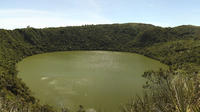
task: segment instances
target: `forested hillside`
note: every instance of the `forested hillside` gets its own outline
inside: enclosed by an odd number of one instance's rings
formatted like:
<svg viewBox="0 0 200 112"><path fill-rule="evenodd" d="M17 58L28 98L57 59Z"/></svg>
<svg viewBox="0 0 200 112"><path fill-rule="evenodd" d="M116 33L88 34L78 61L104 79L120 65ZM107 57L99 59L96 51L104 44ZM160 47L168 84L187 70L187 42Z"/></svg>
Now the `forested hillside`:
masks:
<svg viewBox="0 0 200 112"><path fill-rule="evenodd" d="M58 51L81 50L109 50L113 51L134 52L159 60L163 63L170 65L171 71L182 70L187 71L187 74L191 74L196 73L197 75L200 70L200 27L194 26L182 26L171 28L164 28L151 25L147 24L139 24L130 23L126 24L98 25L75 26L73 27L47 28L42 29L28 28L22 29L8 30L0 29L0 93L2 101L0 101L4 106L2 109L7 110L11 108L9 103L16 103L19 105L18 108L23 107L28 107L25 109L30 109L35 112L44 111L48 112L54 110L49 107L45 105L43 106L39 105L38 101L32 96L30 91L26 85L17 77L17 72L15 68L15 64L24 58L31 55L48 52Z"/></svg>

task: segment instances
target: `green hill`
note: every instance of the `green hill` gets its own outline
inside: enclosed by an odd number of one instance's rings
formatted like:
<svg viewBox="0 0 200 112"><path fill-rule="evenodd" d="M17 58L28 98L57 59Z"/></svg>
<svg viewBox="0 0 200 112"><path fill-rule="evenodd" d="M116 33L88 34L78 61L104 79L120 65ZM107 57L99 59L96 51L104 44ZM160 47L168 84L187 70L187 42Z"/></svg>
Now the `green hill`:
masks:
<svg viewBox="0 0 200 112"><path fill-rule="evenodd" d="M170 65L171 69L175 70L180 69L186 71L190 74L196 73L200 71L200 27L196 26L182 26L171 28L164 28L151 25L147 24L143 24L127 23L128 24L97 25L75 26L70 27L50 28L39 29L31 28L8 30L0 29L0 95L4 102L2 105L8 106L4 108L10 109L9 103L16 102L19 106L17 107L24 107L31 108L32 111L39 112L38 108L39 109L48 112L52 110L51 107L45 105L41 106L38 101L32 96L30 91L26 85L17 77L17 72L15 68L15 64L24 58L33 55L41 53L59 51L82 50L106 50L115 51L130 52L134 52L153 58L162 62L163 63ZM6 101L9 104L5 104Z"/></svg>

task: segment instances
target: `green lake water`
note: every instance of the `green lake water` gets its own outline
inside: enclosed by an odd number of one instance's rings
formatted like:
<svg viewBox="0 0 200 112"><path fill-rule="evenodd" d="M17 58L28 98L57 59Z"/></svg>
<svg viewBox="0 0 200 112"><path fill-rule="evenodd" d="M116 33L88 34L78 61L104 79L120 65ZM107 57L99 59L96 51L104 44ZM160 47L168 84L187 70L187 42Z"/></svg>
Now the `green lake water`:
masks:
<svg viewBox="0 0 200 112"><path fill-rule="evenodd" d="M52 105L56 107L62 107L64 106L77 109L79 105L83 105L87 109L104 110L107 112L118 112L119 108L122 103L126 103L131 97L137 94L139 95L143 92L142 86L145 82L145 79L140 76L145 72L143 71L152 70L157 70L160 68L167 68L167 66L157 61L138 54L121 52L99 51L69 51L65 52L60 52L48 53L36 55L26 58L17 64L17 68L19 72L18 75L27 85L31 90L36 98L40 99L41 103L48 104Z"/></svg>

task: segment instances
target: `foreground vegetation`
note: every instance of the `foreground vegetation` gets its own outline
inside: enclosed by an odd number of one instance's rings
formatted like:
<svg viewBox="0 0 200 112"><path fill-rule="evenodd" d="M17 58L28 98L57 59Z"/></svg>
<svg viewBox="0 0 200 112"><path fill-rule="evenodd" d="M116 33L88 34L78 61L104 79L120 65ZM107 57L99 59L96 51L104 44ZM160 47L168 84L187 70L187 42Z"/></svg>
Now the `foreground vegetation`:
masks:
<svg viewBox="0 0 200 112"><path fill-rule="evenodd" d="M157 72L153 71L145 72L143 76L147 78L148 80L145 86L147 90L143 97L135 97L122 107L122 112L200 112L200 82L199 84L200 76L196 73L190 74L185 71L179 70L176 71L172 70L161 70Z"/></svg>
<svg viewBox="0 0 200 112"><path fill-rule="evenodd" d="M199 77L198 79L200 68L200 27L192 26L181 26L173 28L163 28L145 24L114 24L112 25L95 25L71 27L51 28L38 29L32 28L9 30L0 29L0 108L4 111L27 111L27 109L34 112L50 112L56 111L49 106L45 105L44 106L40 105L38 100L34 98L28 88L17 76L17 72L15 68L15 64L24 58L31 55L48 52L58 51L81 50L106 50L131 52L135 52L158 60L170 66L170 71L164 71L162 70L157 72L153 71L145 73L144 75L149 81L146 86L147 92L144 96L144 98L138 97L123 107L123 112L153 112L157 111L170 112L199 112L199 93ZM9 106L14 104L18 104L15 106ZM22 106L25 110L20 110Z"/></svg>

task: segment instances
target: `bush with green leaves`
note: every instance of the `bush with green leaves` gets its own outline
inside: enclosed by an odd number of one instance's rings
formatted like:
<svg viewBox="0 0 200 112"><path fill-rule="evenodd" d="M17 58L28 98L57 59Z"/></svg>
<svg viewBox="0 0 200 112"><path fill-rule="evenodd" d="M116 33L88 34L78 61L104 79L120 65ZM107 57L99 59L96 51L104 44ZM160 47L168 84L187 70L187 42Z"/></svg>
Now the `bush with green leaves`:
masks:
<svg viewBox="0 0 200 112"><path fill-rule="evenodd" d="M143 76L147 79L146 85L143 87L147 90L146 91L143 96L138 96L131 99L129 103L125 104L122 108L122 112L200 112L200 74L196 73L192 73L192 74L182 70L160 70L158 71L153 71L145 72Z"/></svg>

